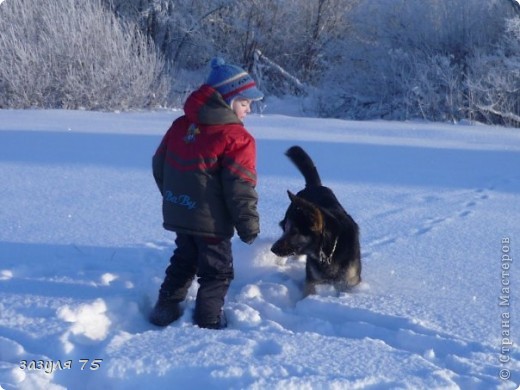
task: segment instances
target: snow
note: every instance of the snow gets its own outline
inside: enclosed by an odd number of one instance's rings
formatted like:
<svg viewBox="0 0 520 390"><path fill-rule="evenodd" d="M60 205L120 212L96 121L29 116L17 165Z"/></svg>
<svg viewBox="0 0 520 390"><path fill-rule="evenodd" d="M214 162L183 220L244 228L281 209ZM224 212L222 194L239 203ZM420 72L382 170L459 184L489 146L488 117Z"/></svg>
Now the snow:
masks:
<svg viewBox="0 0 520 390"><path fill-rule="evenodd" d="M162 330L147 323L146 316L153 304L174 244L174 236L161 228L160 197L151 174L151 156L177 112L110 113L50 110L0 110L0 307L0 389L158 389L162 388L263 389L517 389L520 383L518 304L520 275L515 262L520 231L520 132L516 129L471 125L376 121L359 122L266 114L247 117L246 126L257 138L261 236L251 247L233 239L235 275L225 306L230 327L222 331L199 329L191 323L197 284L192 285L182 319ZM288 204L286 190L297 191L303 187L303 179L282 153L294 143L303 146L315 160L325 184L331 187L362 229L363 283L352 292L338 294L329 286L321 286L315 296L303 298L304 259L280 259L268 250L280 233L278 224Z"/></svg>

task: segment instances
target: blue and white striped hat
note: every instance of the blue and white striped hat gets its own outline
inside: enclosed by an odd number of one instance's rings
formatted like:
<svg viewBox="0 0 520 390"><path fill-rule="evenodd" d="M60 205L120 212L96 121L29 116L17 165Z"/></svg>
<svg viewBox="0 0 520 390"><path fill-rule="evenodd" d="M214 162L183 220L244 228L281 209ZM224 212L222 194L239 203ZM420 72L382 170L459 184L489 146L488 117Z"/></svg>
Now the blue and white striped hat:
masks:
<svg viewBox="0 0 520 390"><path fill-rule="evenodd" d="M232 100L238 97L255 101L263 98L263 93L257 89L255 82L249 74L241 68L237 66L225 63L224 59L220 57L214 57L211 62L211 71L206 83L217 90L228 104L231 104Z"/></svg>

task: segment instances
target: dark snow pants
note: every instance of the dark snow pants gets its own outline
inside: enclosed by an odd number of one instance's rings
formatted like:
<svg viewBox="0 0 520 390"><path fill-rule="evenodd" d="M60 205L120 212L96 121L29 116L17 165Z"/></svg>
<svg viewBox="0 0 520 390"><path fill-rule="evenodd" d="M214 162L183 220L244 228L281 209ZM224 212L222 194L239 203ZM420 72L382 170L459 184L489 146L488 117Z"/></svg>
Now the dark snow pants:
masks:
<svg viewBox="0 0 520 390"><path fill-rule="evenodd" d="M230 283L234 277L231 246L231 239L206 238L199 236L183 234L178 233L175 241L177 246L170 260L170 264L166 270L166 275L161 287L159 295L161 299L167 299L173 301L180 302L184 300L195 276L198 275L199 288L197 293L194 320L199 325L213 324L220 321L221 312Z"/></svg>

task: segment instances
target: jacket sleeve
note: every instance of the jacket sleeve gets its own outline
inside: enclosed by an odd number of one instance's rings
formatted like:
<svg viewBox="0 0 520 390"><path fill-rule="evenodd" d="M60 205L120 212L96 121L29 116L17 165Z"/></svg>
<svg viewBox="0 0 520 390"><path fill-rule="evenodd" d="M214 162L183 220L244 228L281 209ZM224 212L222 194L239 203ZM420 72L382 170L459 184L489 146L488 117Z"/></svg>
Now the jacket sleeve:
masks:
<svg viewBox="0 0 520 390"><path fill-rule="evenodd" d="M256 183L256 147L254 138L244 130L244 134L240 137L236 137L228 147L223 157L222 163L223 167L222 180L225 201L232 217L234 224L238 234L241 239L255 237L260 233L259 224L259 215L257 211L258 196L255 189Z"/></svg>
<svg viewBox="0 0 520 390"><path fill-rule="evenodd" d="M163 194L163 185L164 169L164 165L166 154L166 148L168 136L169 132L167 132L163 138L152 159L152 169L154 178L160 192Z"/></svg>

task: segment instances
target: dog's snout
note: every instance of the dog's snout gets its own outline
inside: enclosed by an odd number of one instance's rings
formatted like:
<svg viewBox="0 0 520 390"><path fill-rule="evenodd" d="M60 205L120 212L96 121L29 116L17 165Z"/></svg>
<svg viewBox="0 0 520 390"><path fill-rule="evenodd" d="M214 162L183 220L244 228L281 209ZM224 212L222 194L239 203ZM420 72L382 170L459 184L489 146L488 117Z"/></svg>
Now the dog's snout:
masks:
<svg viewBox="0 0 520 390"><path fill-rule="evenodd" d="M271 250L274 254L280 257L286 257L292 255L294 251L282 237L282 238L277 241L272 245Z"/></svg>
<svg viewBox="0 0 520 390"><path fill-rule="evenodd" d="M280 241L278 241L274 243L271 248L271 252L279 256L280 248L281 246Z"/></svg>

